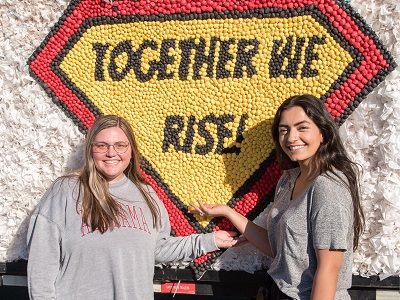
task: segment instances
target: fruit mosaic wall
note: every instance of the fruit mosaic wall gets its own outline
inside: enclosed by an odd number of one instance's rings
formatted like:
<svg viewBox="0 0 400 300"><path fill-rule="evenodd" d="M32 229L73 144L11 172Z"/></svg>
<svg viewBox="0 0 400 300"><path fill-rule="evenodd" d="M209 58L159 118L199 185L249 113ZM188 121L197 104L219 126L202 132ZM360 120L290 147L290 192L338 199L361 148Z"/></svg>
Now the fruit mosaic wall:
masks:
<svg viewBox="0 0 400 300"><path fill-rule="evenodd" d="M362 102L396 67L394 59L373 30L346 1L182 1L178 0L128 1L83 0L70 2L54 25L28 58L29 73L44 90L55 106L69 118L83 136L97 117L103 114L117 114L127 119L133 127L140 144L143 174L156 191L168 210L174 235L185 235L222 229L234 229L226 219L195 216L187 213L189 201L200 198L207 203L226 203L251 219L256 218L273 199L274 188L281 172L275 161L274 150L270 129L275 111L282 101L295 94L313 94L323 101L338 124L342 126ZM196 259L192 266L197 275L209 268L221 251Z"/></svg>

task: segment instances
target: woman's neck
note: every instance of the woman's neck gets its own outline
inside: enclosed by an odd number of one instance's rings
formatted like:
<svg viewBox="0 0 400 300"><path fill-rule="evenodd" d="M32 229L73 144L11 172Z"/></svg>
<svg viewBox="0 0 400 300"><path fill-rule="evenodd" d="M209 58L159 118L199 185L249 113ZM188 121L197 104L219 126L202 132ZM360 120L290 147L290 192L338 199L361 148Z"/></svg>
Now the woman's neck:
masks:
<svg viewBox="0 0 400 300"><path fill-rule="evenodd" d="M320 173L320 169L318 168L313 168L308 164L306 165L299 165L300 170L299 179L301 176L302 181L305 182L314 180Z"/></svg>
<svg viewBox="0 0 400 300"><path fill-rule="evenodd" d="M300 172L297 177L295 181L294 186L292 190L291 199L294 199L304 192L304 190L308 188L310 185L319 174L319 170L314 170L304 169L300 168Z"/></svg>

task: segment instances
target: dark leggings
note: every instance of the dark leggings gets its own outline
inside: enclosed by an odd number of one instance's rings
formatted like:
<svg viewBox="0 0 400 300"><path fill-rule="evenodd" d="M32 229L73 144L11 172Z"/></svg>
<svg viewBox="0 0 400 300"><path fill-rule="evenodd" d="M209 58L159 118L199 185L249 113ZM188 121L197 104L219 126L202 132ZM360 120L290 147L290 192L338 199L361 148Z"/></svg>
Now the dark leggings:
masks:
<svg viewBox="0 0 400 300"><path fill-rule="evenodd" d="M292 298L291 298L282 292L280 290L272 278L268 275L265 281L265 285L261 287L260 288L257 295L256 300L292 300Z"/></svg>

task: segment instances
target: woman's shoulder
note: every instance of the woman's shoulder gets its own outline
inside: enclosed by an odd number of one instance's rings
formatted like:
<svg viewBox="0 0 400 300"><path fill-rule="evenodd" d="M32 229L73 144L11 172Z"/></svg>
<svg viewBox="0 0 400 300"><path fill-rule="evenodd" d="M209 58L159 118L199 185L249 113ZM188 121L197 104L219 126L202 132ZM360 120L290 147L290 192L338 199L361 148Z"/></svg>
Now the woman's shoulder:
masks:
<svg viewBox="0 0 400 300"><path fill-rule="evenodd" d="M140 189L146 193L158 203L160 202L161 204L161 201L157 193L150 183L146 182L133 182L132 180L128 180L128 184L134 186L137 190L139 194L139 189Z"/></svg>
<svg viewBox="0 0 400 300"><path fill-rule="evenodd" d="M77 176L72 175L70 176L62 176L56 179L50 186L46 191L42 197L39 203L39 207L55 207L59 206L61 202L71 198L77 193L79 186L79 181Z"/></svg>
<svg viewBox="0 0 400 300"><path fill-rule="evenodd" d="M343 188L347 188L348 184L348 182L347 178L343 172L338 170L333 170L331 171L327 171L319 175L315 180L315 185L321 187L325 187L329 188L334 187L342 189Z"/></svg>
<svg viewBox="0 0 400 300"><path fill-rule="evenodd" d="M345 175L340 171L335 170L331 172L326 172L318 176L315 180L312 188L314 197L315 195L318 199L317 204L330 205L343 205L347 206L351 204L351 194L348 187L347 183L347 179Z"/></svg>
<svg viewBox="0 0 400 300"><path fill-rule="evenodd" d="M143 183L138 183L143 189L145 191L150 195L158 199L158 196L156 192L152 186L152 185L146 182L141 182Z"/></svg>
<svg viewBox="0 0 400 300"><path fill-rule="evenodd" d="M79 179L77 175L73 174L69 175L67 175L59 177L52 183L48 190L52 190L51 191L56 193L63 192L69 192L75 190L79 185Z"/></svg>

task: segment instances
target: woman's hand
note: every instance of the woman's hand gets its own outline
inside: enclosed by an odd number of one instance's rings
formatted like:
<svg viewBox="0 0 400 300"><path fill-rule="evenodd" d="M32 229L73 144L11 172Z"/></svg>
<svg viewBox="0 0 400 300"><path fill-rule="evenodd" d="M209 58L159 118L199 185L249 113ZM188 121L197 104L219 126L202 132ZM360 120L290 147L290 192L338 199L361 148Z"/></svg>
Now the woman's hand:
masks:
<svg viewBox="0 0 400 300"><path fill-rule="evenodd" d="M238 233L237 232L231 231L220 230L215 232L214 239L215 237L215 243L218 248L228 248L241 244L247 240L242 236L237 237Z"/></svg>
<svg viewBox="0 0 400 300"><path fill-rule="evenodd" d="M233 224L243 236L238 238L238 241L230 242L228 238L228 245L232 244L233 245L242 244L248 240L250 242L263 252L273 258L273 254L269 243L268 234L267 230L257 225L233 209L226 205L218 204L204 204L199 200L197 200L198 204L191 202L190 205L195 209L189 210L189 213L198 214L201 216L214 217L224 217L230 220ZM215 239L218 247L221 247L217 243L217 236ZM216 233L221 232L217 231Z"/></svg>
<svg viewBox="0 0 400 300"><path fill-rule="evenodd" d="M215 217L226 217L231 209L231 208L226 205L220 204L205 204L203 203L199 200L197 200L198 204L193 203L195 202L190 202L190 204L194 209L187 211L190 213L195 214L199 214L200 216Z"/></svg>

